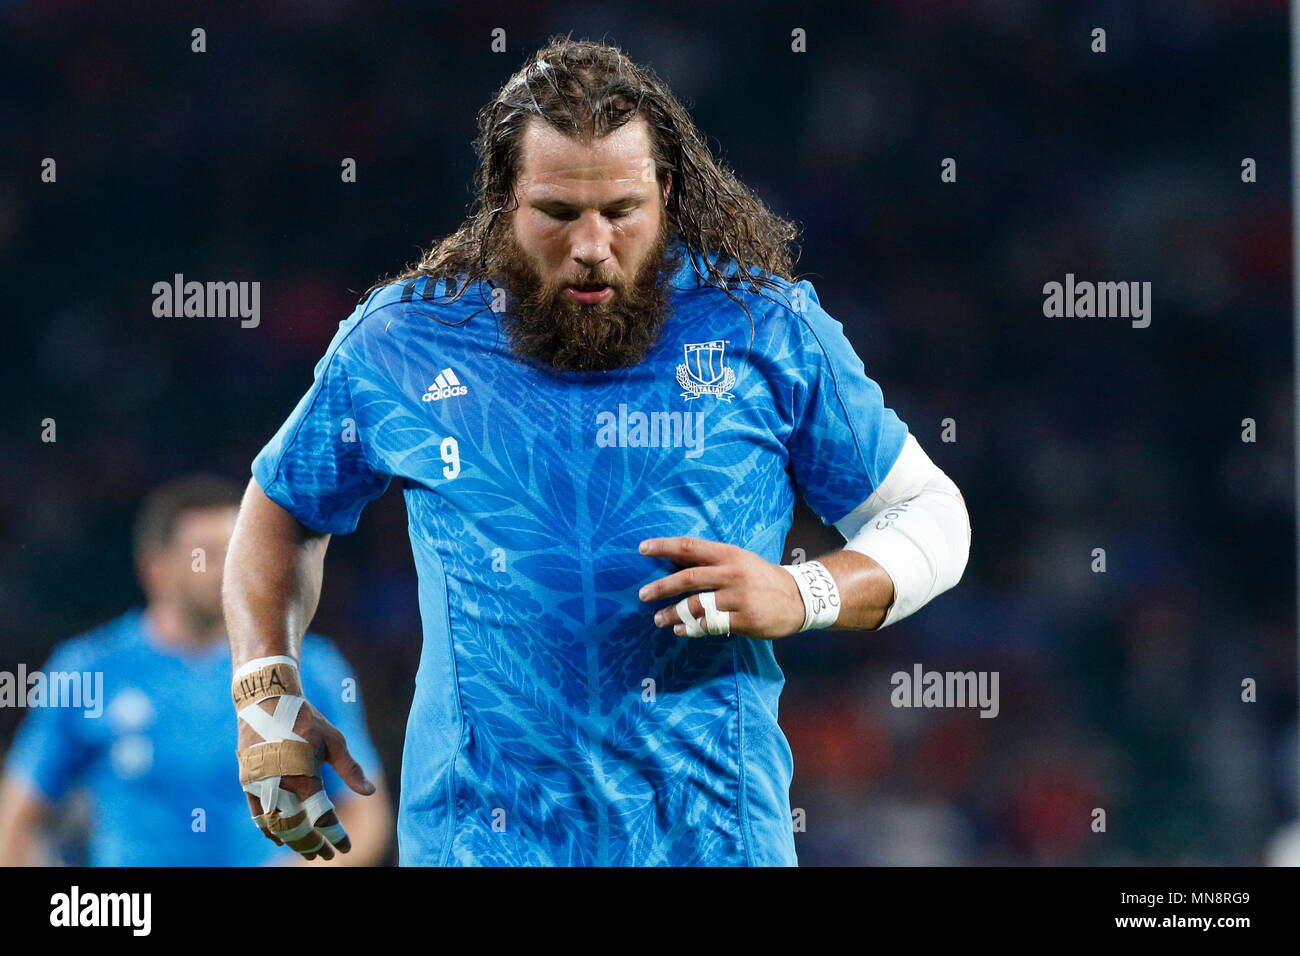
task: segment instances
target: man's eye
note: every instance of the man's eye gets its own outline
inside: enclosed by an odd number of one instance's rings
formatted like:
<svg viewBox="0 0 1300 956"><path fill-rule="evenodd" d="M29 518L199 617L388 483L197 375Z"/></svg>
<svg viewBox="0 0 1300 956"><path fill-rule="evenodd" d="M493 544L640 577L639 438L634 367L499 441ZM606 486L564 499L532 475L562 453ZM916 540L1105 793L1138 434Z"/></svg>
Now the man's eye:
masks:
<svg viewBox="0 0 1300 956"><path fill-rule="evenodd" d="M625 217L629 214L630 210L612 210L605 213L606 217L612 219L620 219Z"/></svg>

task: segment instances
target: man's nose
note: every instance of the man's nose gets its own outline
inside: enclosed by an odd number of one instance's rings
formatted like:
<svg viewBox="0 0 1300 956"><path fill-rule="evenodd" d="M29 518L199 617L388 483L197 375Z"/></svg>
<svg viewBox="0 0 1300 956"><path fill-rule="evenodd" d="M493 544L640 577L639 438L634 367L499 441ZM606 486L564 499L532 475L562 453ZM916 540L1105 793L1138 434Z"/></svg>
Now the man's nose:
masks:
<svg viewBox="0 0 1300 956"><path fill-rule="evenodd" d="M592 211L582 215L574 224L571 234L571 257L586 269L593 269L610 257L610 228L601 216Z"/></svg>

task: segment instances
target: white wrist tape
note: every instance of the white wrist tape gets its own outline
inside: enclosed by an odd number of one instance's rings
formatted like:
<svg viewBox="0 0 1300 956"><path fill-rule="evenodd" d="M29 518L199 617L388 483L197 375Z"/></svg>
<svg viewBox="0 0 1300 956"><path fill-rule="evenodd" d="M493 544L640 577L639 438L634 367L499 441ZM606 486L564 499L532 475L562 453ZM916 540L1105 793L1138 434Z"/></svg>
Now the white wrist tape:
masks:
<svg viewBox="0 0 1300 956"><path fill-rule="evenodd" d="M833 625L839 617L841 603L837 585L829 570L819 561L806 561L795 565L781 565L794 579L804 603L805 616L801 631L827 628Z"/></svg>
<svg viewBox="0 0 1300 956"><path fill-rule="evenodd" d="M234 672L233 679L237 681L267 665L283 664L292 669L295 674L298 670L298 664L293 658L286 656L268 656L247 661Z"/></svg>
<svg viewBox="0 0 1300 956"><path fill-rule="evenodd" d="M895 595L880 628L907 617L959 581L968 562L971 534L968 512L955 484L933 463L910 433L894 465L873 494L834 526L846 537L845 549L865 554L881 565L893 581Z"/></svg>

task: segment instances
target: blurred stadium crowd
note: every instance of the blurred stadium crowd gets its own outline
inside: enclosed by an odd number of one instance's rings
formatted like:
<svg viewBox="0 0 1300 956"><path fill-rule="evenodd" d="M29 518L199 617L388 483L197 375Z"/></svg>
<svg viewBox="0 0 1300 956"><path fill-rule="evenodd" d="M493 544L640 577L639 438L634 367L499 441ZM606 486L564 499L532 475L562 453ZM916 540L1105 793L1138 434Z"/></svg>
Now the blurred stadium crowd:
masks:
<svg viewBox="0 0 1300 956"><path fill-rule="evenodd" d="M503 0L487 5L328 0L201 7L140 3L0 3L1 245L8 311L0 508L0 668L36 667L55 644L138 601L130 560L130 523L141 495L159 480L202 469L246 480L250 461L309 384L312 367L362 291L458 224L469 197L475 110L550 33L609 39L665 76L714 145L775 210L803 223L805 272L904 421L964 492L974 525L973 552L963 584L917 615L879 634L819 631L778 644L788 681L780 716L796 757L792 804L806 813L797 844L802 864L1257 863L1278 826L1296 815L1296 654L1286 5L1281 2L1063 3L891 1L805 13L754 0L607 6ZM334 638L355 667L394 790L421 632L400 490L395 485L331 551L316 629ZM925 668L1000 672L1001 714L892 708L890 674ZM1043 317L1042 285L1065 277L1153 283L1153 323ZM174 276L262 283L262 321L153 317L151 286ZM811 557L843 542L801 506L788 543ZM0 752L21 714L0 709ZM57 158L58 184L40 183L39 162ZM190 53L191 28L206 28L208 53ZM342 158L357 159L358 183L340 182ZM940 183L942 158L957 159L958 182ZM1107 53L1089 52L1093 27L1107 29ZM808 52L790 52L793 28L807 29ZM490 53L493 28L506 29L508 52ZM1242 183L1242 158L1257 160L1258 182ZM1242 679L1258 682L1258 702L1241 702ZM44 418L57 421L57 443L39 440ZM1095 807L1107 809L1106 833L1089 829ZM1257 420L1258 441L1242 442L1242 419ZM1092 572L1094 548L1106 549L1106 573ZM957 441L939 439L950 417Z"/></svg>

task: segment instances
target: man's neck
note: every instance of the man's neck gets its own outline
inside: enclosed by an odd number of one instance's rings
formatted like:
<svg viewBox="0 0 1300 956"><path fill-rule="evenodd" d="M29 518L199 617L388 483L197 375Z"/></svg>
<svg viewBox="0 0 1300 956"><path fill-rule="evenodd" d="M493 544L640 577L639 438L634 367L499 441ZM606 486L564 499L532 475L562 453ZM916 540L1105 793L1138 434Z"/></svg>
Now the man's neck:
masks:
<svg viewBox="0 0 1300 956"><path fill-rule="evenodd" d="M150 630L166 645L188 650L204 650L225 637L223 622L220 617L211 619L200 615L187 614L179 605L169 602L153 601L147 607L145 613Z"/></svg>

